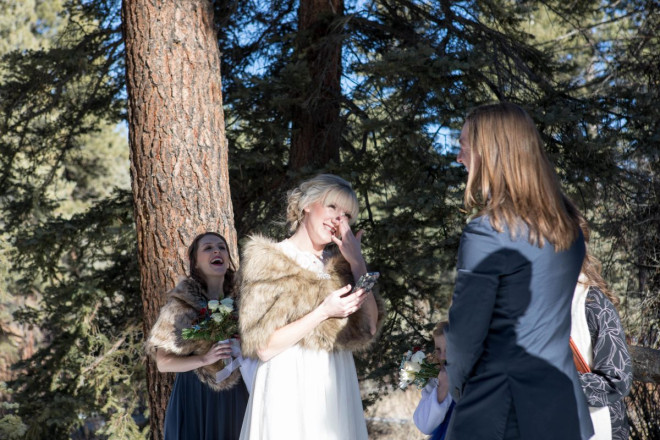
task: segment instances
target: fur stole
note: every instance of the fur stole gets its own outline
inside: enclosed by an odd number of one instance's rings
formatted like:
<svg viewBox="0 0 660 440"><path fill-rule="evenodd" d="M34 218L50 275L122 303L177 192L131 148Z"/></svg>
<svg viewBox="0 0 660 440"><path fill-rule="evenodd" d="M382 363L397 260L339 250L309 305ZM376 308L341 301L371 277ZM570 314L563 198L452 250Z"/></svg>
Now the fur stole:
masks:
<svg viewBox="0 0 660 440"><path fill-rule="evenodd" d="M179 282L175 288L168 293L168 302L162 307L158 318L150 332L145 345L146 352L155 360L156 350L160 349L176 355L183 356L205 354L213 344L211 341L199 340L186 340L181 335L183 328L190 328L194 319L198 317L201 309L207 307L207 299L200 284L194 280L188 278ZM220 383L216 383L215 374L224 368L224 361L221 359L215 363L198 368L195 372L200 380L214 390L219 391L229 389L237 383L240 377L240 373L238 369L232 372L231 376Z"/></svg>
<svg viewBox="0 0 660 440"><path fill-rule="evenodd" d="M257 357L257 348L265 346L274 331L303 317L321 304L327 295L353 281L350 266L339 252L333 255L326 264L326 272L330 275L330 279L322 279L314 272L302 268L282 251L276 242L264 237L254 236L244 245L239 276L240 283L239 308L239 325L243 355L247 357ZM299 342L305 348L317 350L349 350L354 351L365 350L377 336L371 334L367 316L362 309L347 318L330 318L320 324ZM382 325L385 312L384 303L374 288L373 292L378 308L378 330Z"/></svg>

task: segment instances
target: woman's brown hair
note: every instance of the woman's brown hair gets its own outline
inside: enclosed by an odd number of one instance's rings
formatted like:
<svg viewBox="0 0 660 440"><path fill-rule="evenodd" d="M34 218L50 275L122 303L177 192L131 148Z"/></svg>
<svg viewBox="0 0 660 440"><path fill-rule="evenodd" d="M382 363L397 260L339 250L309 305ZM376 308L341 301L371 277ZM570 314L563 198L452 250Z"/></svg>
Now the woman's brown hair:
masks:
<svg viewBox="0 0 660 440"><path fill-rule="evenodd" d="M206 281L202 273L197 268L197 252L201 239L209 235L215 236L221 239L227 248L229 259L229 265L224 277L223 288L224 297L232 296L235 282L235 265L231 257L226 239L220 234L213 232L205 232L196 236L188 249L188 253L190 278L191 278L200 283L206 291L208 287Z"/></svg>
<svg viewBox="0 0 660 440"><path fill-rule="evenodd" d="M478 208L478 215L488 215L494 228L501 232L506 224L513 238L526 227L529 242L542 247L545 240L549 241L557 251L568 249L578 236L578 211L562 193L556 173L546 155L540 135L533 121L524 109L512 103L498 103L478 107L468 114L465 122L466 140L471 151L468 180L465 191L465 204L468 209Z"/></svg>
<svg viewBox="0 0 660 440"><path fill-rule="evenodd" d="M617 295L609 288L607 283L602 276L602 265L600 261L590 253L589 249L590 233L590 228L587 221L582 217L580 217L580 224L585 240L586 251L581 270L581 276L579 282L588 287L594 287L601 291L612 303L616 308L621 303ZM586 282L582 281L583 277L586 278Z"/></svg>

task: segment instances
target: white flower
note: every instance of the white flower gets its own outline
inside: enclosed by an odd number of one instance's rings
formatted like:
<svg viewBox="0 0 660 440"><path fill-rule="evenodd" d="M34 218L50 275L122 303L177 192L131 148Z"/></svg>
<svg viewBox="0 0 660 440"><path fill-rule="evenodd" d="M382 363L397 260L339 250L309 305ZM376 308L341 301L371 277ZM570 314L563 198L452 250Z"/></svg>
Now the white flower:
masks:
<svg viewBox="0 0 660 440"><path fill-rule="evenodd" d="M400 369L399 382L399 388L404 389L412 383L415 379L415 374L414 370L410 368L412 365L410 362L406 361L403 368Z"/></svg>
<svg viewBox="0 0 660 440"><path fill-rule="evenodd" d="M418 381L423 380L417 378L418 373L420 373L422 369L422 365L426 358L424 352L419 350L414 353L409 349L404 355L400 366L399 383L399 388L405 389L412 383L418 383Z"/></svg>
<svg viewBox="0 0 660 440"><path fill-rule="evenodd" d="M231 298L228 297L223 299L220 302L220 304L230 307L233 309L234 305L234 300Z"/></svg>
<svg viewBox="0 0 660 440"><path fill-rule="evenodd" d="M213 313L211 316L211 317L216 323L220 323L224 320L224 316L220 313Z"/></svg>
<svg viewBox="0 0 660 440"><path fill-rule="evenodd" d="M415 375L413 371L406 370L402 370L400 374L400 379L404 381L409 383L415 380Z"/></svg>
<svg viewBox="0 0 660 440"><path fill-rule="evenodd" d="M207 306L209 310L213 311L217 310L219 306L219 302L216 300L211 300L210 302L209 300Z"/></svg>
<svg viewBox="0 0 660 440"><path fill-rule="evenodd" d="M399 379L399 383L398 385L400 389L406 389L412 382L406 374L405 376L402 374Z"/></svg>
<svg viewBox="0 0 660 440"><path fill-rule="evenodd" d="M416 363L421 364L422 362L426 357L426 356L423 351L418 351L412 355L411 360L411 361Z"/></svg>
<svg viewBox="0 0 660 440"><path fill-rule="evenodd" d="M409 361L405 361L402 371L405 372L413 374L413 380L414 378L414 373L419 372L421 369L421 364Z"/></svg>
<svg viewBox="0 0 660 440"><path fill-rule="evenodd" d="M219 308L218 306L218 311L224 315L229 314L233 311L233 307L229 306L228 306L225 304L220 304Z"/></svg>

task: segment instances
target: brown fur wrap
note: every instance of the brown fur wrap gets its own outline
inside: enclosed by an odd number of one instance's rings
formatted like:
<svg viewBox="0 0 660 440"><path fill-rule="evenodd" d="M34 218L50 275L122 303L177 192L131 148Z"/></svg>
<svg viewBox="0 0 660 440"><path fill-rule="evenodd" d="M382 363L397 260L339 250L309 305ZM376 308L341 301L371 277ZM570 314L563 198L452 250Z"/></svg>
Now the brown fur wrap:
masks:
<svg viewBox="0 0 660 440"><path fill-rule="evenodd" d="M189 278L179 282L175 288L168 293L168 302L161 308L159 316L150 333L145 344L146 352L155 360L156 350L160 349L179 356L197 355L204 354L209 350L214 342L202 340L187 340L182 337L182 329L193 327L192 323L199 315L201 309L207 307L207 300L202 287L197 281ZM237 383L240 377L240 370L235 370L226 380L216 384L215 374L225 367L223 360L219 360L218 362L196 369L195 372L200 380L211 388L217 391L229 389Z"/></svg>
<svg viewBox="0 0 660 440"><path fill-rule="evenodd" d="M282 251L276 242L262 236L252 236L244 247L239 276L240 283L239 308L239 324L243 357L257 357L257 349L265 346L272 333L282 327L301 318L319 306L330 293L349 283L353 284L353 278L349 264L337 251L326 264L326 272L330 275L330 279L320 279L316 273L302 268ZM320 324L299 342L304 348L327 351L340 350L358 351L367 349L377 336L370 334L370 327L366 313L361 309L347 318L330 318ZM378 328L380 331L385 313L384 303L374 288L374 294L378 308Z"/></svg>

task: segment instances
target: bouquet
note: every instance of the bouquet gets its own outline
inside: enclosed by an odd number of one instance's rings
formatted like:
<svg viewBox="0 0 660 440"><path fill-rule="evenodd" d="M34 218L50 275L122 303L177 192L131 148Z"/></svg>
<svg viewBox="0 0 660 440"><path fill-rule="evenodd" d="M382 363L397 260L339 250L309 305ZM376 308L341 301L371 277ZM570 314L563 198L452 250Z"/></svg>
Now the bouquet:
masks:
<svg viewBox="0 0 660 440"><path fill-rule="evenodd" d="M412 383L416 384L419 389L425 386L429 379L437 377L440 371L441 367L438 363L433 362L416 346L413 350L408 350L404 355L400 367L400 371L399 388L406 389Z"/></svg>
<svg viewBox="0 0 660 440"><path fill-rule="evenodd" d="M198 318L193 322L193 326L182 330L182 336L184 339L193 340L221 341L229 339L238 332L238 318L233 299L229 298L225 298L220 301L216 300L209 301L206 308L202 308Z"/></svg>

